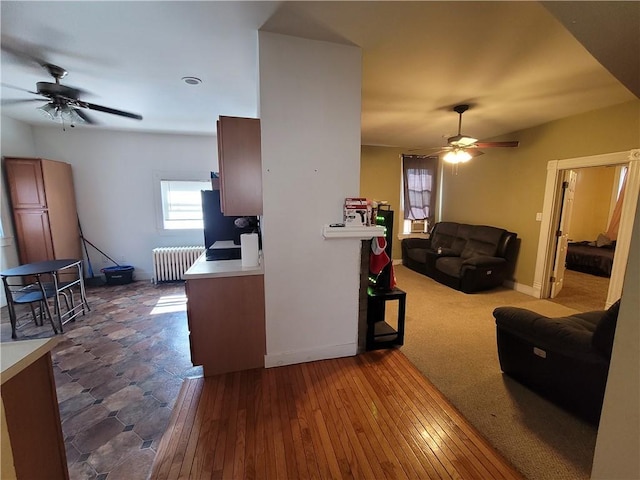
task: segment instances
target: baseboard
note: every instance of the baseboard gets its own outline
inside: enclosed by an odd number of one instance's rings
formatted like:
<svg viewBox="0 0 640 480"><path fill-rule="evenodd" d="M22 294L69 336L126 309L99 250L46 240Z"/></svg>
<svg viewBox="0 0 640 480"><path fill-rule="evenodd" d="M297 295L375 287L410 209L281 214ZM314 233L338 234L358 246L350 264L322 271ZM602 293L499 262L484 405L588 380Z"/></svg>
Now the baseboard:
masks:
<svg viewBox="0 0 640 480"><path fill-rule="evenodd" d="M265 355L265 367L268 368L320 360L343 357L356 355L357 351L357 343L328 346L304 350L300 350L293 352L270 354Z"/></svg>
<svg viewBox="0 0 640 480"><path fill-rule="evenodd" d="M531 286L522 284L515 282L507 281L503 283L504 286L512 289L521 293L537 298L539 298L539 293L536 293L536 289Z"/></svg>

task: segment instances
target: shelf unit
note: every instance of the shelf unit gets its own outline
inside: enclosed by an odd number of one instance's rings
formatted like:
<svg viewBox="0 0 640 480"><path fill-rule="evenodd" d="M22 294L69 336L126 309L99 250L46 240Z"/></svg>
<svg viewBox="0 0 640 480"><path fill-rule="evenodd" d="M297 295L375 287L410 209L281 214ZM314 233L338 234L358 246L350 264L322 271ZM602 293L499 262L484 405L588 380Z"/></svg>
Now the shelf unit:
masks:
<svg viewBox="0 0 640 480"><path fill-rule="evenodd" d="M385 228L382 226L355 226L333 227L329 225L323 225L322 235L326 239L353 238L364 240L378 237L385 236Z"/></svg>

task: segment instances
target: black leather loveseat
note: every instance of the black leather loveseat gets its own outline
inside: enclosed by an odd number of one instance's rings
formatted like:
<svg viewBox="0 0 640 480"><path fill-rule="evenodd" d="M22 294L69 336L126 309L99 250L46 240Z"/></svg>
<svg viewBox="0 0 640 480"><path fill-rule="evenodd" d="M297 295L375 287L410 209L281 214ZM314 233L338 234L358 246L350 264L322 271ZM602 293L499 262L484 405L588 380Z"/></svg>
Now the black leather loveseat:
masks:
<svg viewBox="0 0 640 480"><path fill-rule="evenodd" d="M511 307L499 307L492 312L496 320L498 356L501 368L504 373L568 410L593 423L599 421L604 396L615 332L620 299L607 310L586 312L564 317L550 318L526 309Z"/></svg>
<svg viewBox="0 0 640 480"><path fill-rule="evenodd" d="M413 270L428 276L439 282L466 293L490 289L501 285L513 273L517 235L504 229L489 226L464 224L452 222L440 222L435 224L428 239L420 238L406 238L401 243L403 265Z"/></svg>

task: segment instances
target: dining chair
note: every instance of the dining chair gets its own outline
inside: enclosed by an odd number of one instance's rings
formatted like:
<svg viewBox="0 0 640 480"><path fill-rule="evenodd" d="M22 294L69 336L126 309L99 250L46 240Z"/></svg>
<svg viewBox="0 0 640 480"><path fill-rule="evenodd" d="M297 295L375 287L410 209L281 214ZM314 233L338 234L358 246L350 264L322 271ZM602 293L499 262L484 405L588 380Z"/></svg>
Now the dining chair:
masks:
<svg viewBox="0 0 640 480"><path fill-rule="evenodd" d="M3 278L4 287L8 310L12 327L12 338L16 339L16 331L18 318L15 306L28 305L35 324L38 326L43 326L43 317L48 317L55 334L59 333L52 316L45 314L45 307L44 302L55 295L55 291L51 288L42 287L37 283L24 283L18 279L17 283L10 283L16 278ZM68 310L68 302L65 297L66 306Z"/></svg>

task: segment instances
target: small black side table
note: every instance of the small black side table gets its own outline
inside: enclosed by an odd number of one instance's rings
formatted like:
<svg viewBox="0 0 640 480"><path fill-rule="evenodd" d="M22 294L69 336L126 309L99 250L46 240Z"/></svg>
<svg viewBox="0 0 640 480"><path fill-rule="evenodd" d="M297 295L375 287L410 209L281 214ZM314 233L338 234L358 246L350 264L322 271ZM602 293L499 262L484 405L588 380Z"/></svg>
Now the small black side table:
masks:
<svg viewBox="0 0 640 480"><path fill-rule="evenodd" d="M405 316L406 302L406 292L396 288L389 291L378 291L370 287L368 289L367 321L366 350L371 350L396 346L403 345L404 337ZM385 308L386 302L392 300L398 300L398 313L397 330L385 322Z"/></svg>

